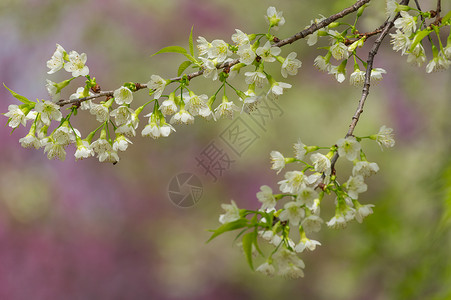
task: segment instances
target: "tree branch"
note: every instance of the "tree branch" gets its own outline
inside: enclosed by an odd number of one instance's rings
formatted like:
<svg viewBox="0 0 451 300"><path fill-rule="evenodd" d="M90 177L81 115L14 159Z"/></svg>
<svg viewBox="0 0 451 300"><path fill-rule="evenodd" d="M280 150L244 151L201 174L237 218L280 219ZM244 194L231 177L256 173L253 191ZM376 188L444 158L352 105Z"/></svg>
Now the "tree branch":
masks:
<svg viewBox="0 0 451 300"><path fill-rule="evenodd" d="M312 24L311 26L288 38L281 40L271 46L276 47L281 47L285 45L290 44L311 34L318 30L323 28L327 26L333 22L347 15L356 11L365 4L370 2L372 0L358 0L355 4L347 8L336 14L332 15L320 22ZM105 91L96 94L92 96L87 97L68 100L61 99L55 104L62 106L70 104L79 104L85 101L106 96L113 96L114 91ZM226 63L219 64L216 68L221 69L228 67L231 67L239 63L239 58L234 60ZM190 80L203 74L204 70L200 70L186 75L189 80ZM170 81L175 82L181 80L183 76L179 76L170 79ZM136 90L147 88L147 84L136 84L140 87Z"/></svg>
<svg viewBox="0 0 451 300"><path fill-rule="evenodd" d="M367 69L365 75L365 79L361 97L359 101L358 106L352 118L352 120L345 138L353 135L353 133L361 115L367 98L369 94L371 75L374 59L384 38L385 38L389 31L393 26L395 20L399 17L398 13L395 18L391 21L386 23L382 31L378 37L375 41L369 53L367 61ZM331 168L333 174L335 164L339 157L339 156L337 151L331 159ZM400 3L407 6L409 0L404 0Z"/></svg>

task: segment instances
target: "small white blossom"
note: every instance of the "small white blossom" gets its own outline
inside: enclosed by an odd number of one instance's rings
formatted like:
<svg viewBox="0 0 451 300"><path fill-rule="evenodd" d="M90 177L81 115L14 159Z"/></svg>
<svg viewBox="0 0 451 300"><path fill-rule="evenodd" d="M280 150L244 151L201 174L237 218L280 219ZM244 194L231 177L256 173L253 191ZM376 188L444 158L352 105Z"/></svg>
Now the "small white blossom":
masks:
<svg viewBox="0 0 451 300"><path fill-rule="evenodd" d="M362 223L363 219L369 215L373 213L372 207L374 207L374 205L370 204L366 205L360 205L356 208L355 213L355 218L357 222Z"/></svg>
<svg viewBox="0 0 451 300"><path fill-rule="evenodd" d="M273 276L275 273L275 269L273 265L274 264L268 264L270 263L266 262L262 264L256 269L256 271L261 273L267 276Z"/></svg>
<svg viewBox="0 0 451 300"><path fill-rule="evenodd" d="M270 154L272 164L271 169L276 170L277 172L278 175L285 166L285 159L283 155L280 152L276 151L272 151Z"/></svg>
<svg viewBox="0 0 451 300"><path fill-rule="evenodd" d="M298 200L300 204L302 204L306 206L311 210L314 204L314 200L318 198L318 194L313 188L309 187L304 187L302 188L301 188L297 196L297 200Z"/></svg>
<svg viewBox="0 0 451 300"><path fill-rule="evenodd" d="M164 79L161 77L157 75L151 75L151 79L150 80L147 84L147 86L150 90L154 90L153 97L154 95L154 99L159 99L161 96L168 82Z"/></svg>
<svg viewBox="0 0 451 300"><path fill-rule="evenodd" d="M310 156L310 158L313 163L316 172L323 173L323 171L326 175L330 175L331 171L331 162L329 158L322 154L318 153L315 153Z"/></svg>
<svg viewBox="0 0 451 300"><path fill-rule="evenodd" d="M263 85L267 83L267 79L266 75L262 72L258 71L253 71L255 72L246 72L245 75L246 76L245 81L248 84L254 84L258 87L262 87Z"/></svg>
<svg viewBox="0 0 451 300"><path fill-rule="evenodd" d="M160 129L156 122L149 122L149 124L145 126L141 133L143 137L150 137L154 139L156 139L160 137L161 135Z"/></svg>
<svg viewBox="0 0 451 300"><path fill-rule="evenodd" d="M361 146L354 136L348 136L348 137L340 139L337 141L338 151L339 156L344 157L350 161L353 161L358 158L360 154Z"/></svg>
<svg viewBox="0 0 451 300"><path fill-rule="evenodd" d="M46 83L46 88L48 93L52 98L53 101L56 101L60 98L61 92L62 91L58 91L57 83L54 82L48 79L46 79L47 85Z"/></svg>
<svg viewBox="0 0 451 300"><path fill-rule="evenodd" d="M271 83L271 86L269 90L268 91L267 96L273 99L277 99L278 97L279 96L283 94L284 90L284 89L291 88L292 86L292 85L287 83L279 82L274 81L274 82Z"/></svg>
<svg viewBox="0 0 451 300"><path fill-rule="evenodd" d="M367 186L364 182L364 180L363 176L359 175L355 176L351 176L346 183L346 187L348 195L353 199L358 199L358 194L367 191Z"/></svg>
<svg viewBox="0 0 451 300"><path fill-rule="evenodd" d="M331 52L333 57L337 60L347 59L349 56L348 48L345 44L341 42L338 42L336 43L330 47L330 52Z"/></svg>
<svg viewBox="0 0 451 300"><path fill-rule="evenodd" d="M176 104L175 103L174 98L169 97L168 99L163 101L160 106L160 111L165 115L172 115L177 112L178 108Z"/></svg>
<svg viewBox="0 0 451 300"><path fill-rule="evenodd" d="M223 224L232 222L237 220L240 219L239 209L234 201L232 199L231 204L222 204L221 207L225 210L225 214L221 214L219 218L219 222Z"/></svg>
<svg viewBox="0 0 451 300"><path fill-rule="evenodd" d="M426 71L427 73L443 71L448 69L451 64L451 62L446 58L442 52L441 51L438 55L434 56L432 60L430 61L426 67Z"/></svg>
<svg viewBox="0 0 451 300"><path fill-rule="evenodd" d="M46 143L44 151L47 155L48 159L54 159L56 158L62 161L64 161L66 156L66 152L63 145L59 144L52 140L51 140L47 143Z"/></svg>
<svg viewBox="0 0 451 300"><path fill-rule="evenodd" d="M96 116L96 119L97 121L102 123L107 121L108 119L109 121L109 105L104 104L100 104L92 103L91 105L90 112L91 114Z"/></svg>
<svg viewBox="0 0 451 300"><path fill-rule="evenodd" d="M60 70L64 65L64 56L65 50L58 44L56 44L57 48L52 56L50 60L47 61L47 66L50 70L46 73L51 74L52 74Z"/></svg>
<svg viewBox="0 0 451 300"><path fill-rule="evenodd" d="M62 114L60 110L60 106L50 101L43 100L43 101L37 103L35 107L35 110L40 113L40 118L42 122L46 125L50 125L51 121L51 120L60 121L62 117Z"/></svg>
<svg viewBox="0 0 451 300"><path fill-rule="evenodd" d="M329 71L331 65L330 65L329 61L327 61L325 57L321 56L317 56L314 61L314 66L320 70L321 71Z"/></svg>
<svg viewBox="0 0 451 300"><path fill-rule="evenodd" d="M123 86L118 89L115 90L113 96L115 100L115 101L118 105L129 104L132 102L133 98L133 92L128 88Z"/></svg>
<svg viewBox="0 0 451 300"><path fill-rule="evenodd" d="M300 60L296 59L297 53L293 52L291 52L285 59L281 67L281 73L284 78L288 78L288 74L293 76L297 74L298 73L298 69L302 66L302 62Z"/></svg>
<svg viewBox="0 0 451 300"><path fill-rule="evenodd" d="M386 9L385 13L387 18L389 18L389 22L390 20L391 22L396 15L397 11L397 2L394 0L386 0Z"/></svg>
<svg viewBox="0 0 451 300"><path fill-rule="evenodd" d="M402 30L405 34L410 35L414 32L416 31L416 17L411 16L408 12L404 11L400 11L401 17L394 21L394 26L398 29Z"/></svg>
<svg viewBox="0 0 451 300"><path fill-rule="evenodd" d="M197 40L198 43L197 46L196 46L199 52L199 55L204 55L208 53L209 48L211 48L211 43L208 42L204 37L200 36L199 36Z"/></svg>
<svg viewBox="0 0 451 300"><path fill-rule="evenodd" d="M116 151L112 150L108 150L98 155L99 162L107 162L115 164L116 163L119 161L119 157Z"/></svg>
<svg viewBox="0 0 451 300"><path fill-rule="evenodd" d="M292 201L293 202L289 202L284 205L284 210L280 213L279 218L282 221L289 221L291 225L299 225L299 224L301 220L305 216L305 212L298 202Z"/></svg>
<svg viewBox="0 0 451 300"><path fill-rule="evenodd" d="M397 30L395 34L389 34L392 38L391 43L393 46L393 50L397 51L401 51L403 56L407 51L408 51L411 45L411 41L408 35L399 30Z"/></svg>
<svg viewBox="0 0 451 300"><path fill-rule="evenodd" d="M35 147L33 148L38 149L41 147L41 143L39 139L35 136L35 133L30 131L25 137L24 137L19 140L19 142L23 148L28 148Z"/></svg>
<svg viewBox="0 0 451 300"><path fill-rule="evenodd" d="M120 106L114 110L110 113L110 116L115 118L115 122L117 126L120 126L128 122L132 118L132 114L134 114L134 111L130 108L126 106Z"/></svg>
<svg viewBox="0 0 451 300"><path fill-rule="evenodd" d="M295 246L294 250L299 253L301 253L306 249L310 250L308 251L313 251L315 250L317 245L320 246L321 244L319 241L313 240L307 238L303 238L298 245Z"/></svg>
<svg viewBox="0 0 451 300"><path fill-rule="evenodd" d="M305 174L303 172L297 171L290 171L285 173L285 180L279 181L278 184L280 184L280 190L284 193L288 193L297 194L301 189L301 188L305 187L307 183Z"/></svg>
<svg viewBox="0 0 451 300"><path fill-rule="evenodd" d="M75 142L75 137L74 133L72 129L67 121L65 121L62 125L55 130L53 134L53 139L55 143L65 146L69 145L71 143Z"/></svg>
<svg viewBox="0 0 451 300"><path fill-rule="evenodd" d="M22 110L18 105L9 105L8 108L8 112L3 115L9 118L9 124L8 122L9 127L14 128L18 127L21 124L26 127L26 123L27 119L25 114Z"/></svg>
<svg viewBox="0 0 451 300"><path fill-rule="evenodd" d="M132 144L132 142L122 134L120 134L116 136L116 138L113 143L113 150L117 152L118 151L126 151L126 148L127 150L129 144Z"/></svg>
<svg viewBox="0 0 451 300"><path fill-rule="evenodd" d="M94 151L92 150L90 145L88 141L78 139L77 142L77 149L74 155L76 159L76 160L83 159L93 156L94 156Z"/></svg>
<svg viewBox="0 0 451 300"><path fill-rule="evenodd" d="M171 124L187 124L187 125L195 123L194 122L194 117L187 111L183 109L182 108L179 112L173 115L170 121Z"/></svg>
<svg viewBox="0 0 451 300"><path fill-rule="evenodd" d="M301 225L306 233L308 234L314 232L319 232L321 228L321 226L324 221L318 216L314 215L311 215L307 217L301 222Z"/></svg>
<svg viewBox="0 0 451 300"><path fill-rule="evenodd" d="M233 102L229 101L223 101L215 110L215 117L219 119L220 118L222 117L232 119L234 114L234 112L240 111L239 107L234 104Z"/></svg>
<svg viewBox="0 0 451 300"><path fill-rule="evenodd" d="M336 66L330 65L328 74L334 75L336 79L339 83L342 83L346 78L346 70L341 68L339 67L341 66Z"/></svg>
<svg viewBox="0 0 451 300"><path fill-rule="evenodd" d="M302 161L303 160L305 156L307 151L305 148L306 145L302 143L303 142L299 139L298 138L298 142L293 145L295 156L295 158Z"/></svg>
<svg viewBox="0 0 451 300"><path fill-rule="evenodd" d="M79 54L75 51L71 51L69 54L69 62L65 63L64 67L67 72L71 72L73 77L83 76L87 76L89 73L89 69L85 64L87 60L87 56L85 53Z"/></svg>
<svg viewBox="0 0 451 300"><path fill-rule="evenodd" d="M262 203L261 210L272 209L274 208L276 204L276 200L270 187L266 185L264 185L260 187L261 191L257 192L256 196L258 200Z"/></svg>
<svg viewBox="0 0 451 300"><path fill-rule="evenodd" d="M280 54L281 50L279 47L272 47L269 41L267 41L263 47L258 47L256 51L256 54L265 62L273 62L276 60L274 56L276 56Z"/></svg>
<svg viewBox="0 0 451 300"><path fill-rule="evenodd" d="M230 57L232 53L229 49L229 46L225 41L221 40L214 40L211 42L211 46L212 47L208 48L208 57L211 59L216 59L219 63L224 61L229 55Z"/></svg>
<svg viewBox="0 0 451 300"><path fill-rule="evenodd" d="M352 171L352 175L355 176L360 175L364 177L368 177L378 172L379 170L379 166L375 163L370 163L367 161L358 161L354 166Z"/></svg>
<svg viewBox="0 0 451 300"><path fill-rule="evenodd" d="M259 231L258 233L262 238L266 240L271 244L277 247L278 246L279 246L282 241L282 238L278 235L273 232L274 231L268 230L266 231Z"/></svg>
<svg viewBox="0 0 451 300"><path fill-rule="evenodd" d="M278 30L278 26L280 26L284 25L285 21L284 17L282 16L282 12L277 12L277 11L274 6L273 8L272 6L267 9L266 20L270 27L276 29L274 30Z"/></svg>
<svg viewBox="0 0 451 300"><path fill-rule="evenodd" d="M208 96L204 94L200 95L195 95L194 93L190 92L190 94L184 94L184 98L183 99L186 105L186 109L194 116L198 115L201 109L206 107L207 105L208 100Z"/></svg>
<svg viewBox="0 0 451 300"><path fill-rule="evenodd" d="M171 125L167 123L163 120L161 120L160 123L160 133L162 137L167 137L169 136L171 132L176 131L175 128Z"/></svg>
<svg viewBox="0 0 451 300"><path fill-rule="evenodd" d="M382 80L382 74L384 74L387 72L384 69L380 68L374 68L376 69L372 69L371 74L371 80L375 82Z"/></svg>
<svg viewBox="0 0 451 300"><path fill-rule="evenodd" d="M381 147L384 146L388 148L393 147L395 144L394 136L392 128L387 128L384 124L380 129L378 133L375 136L374 135L375 139Z"/></svg>
<svg viewBox="0 0 451 300"><path fill-rule="evenodd" d="M419 67L424 63L426 62L426 56L425 51L420 42L411 52L410 50L408 54L407 61L408 63L417 64L418 68Z"/></svg>
<svg viewBox="0 0 451 300"><path fill-rule="evenodd" d="M294 279L304 276L303 268L305 268L304 262L293 252L283 247L273 256L279 266L279 270L278 274L282 276L287 278Z"/></svg>
<svg viewBox="0 0 451 300"><path fill-rule="evenodd" d="M366 72L362 71L359 69L355 69L353 73L350 76L350 84L357 87L362 87L365 80Z"/></svg>
<svg viewBox="0 0 451 300"><path fill-rule="evenodd" d="M136 130L139 124L139 120L136 115L137 114L132 114L131 119L124 124L118 127L115 132L118 134L123 134L129 137L134 137L136 134Z"/></svg>
<svg viewBox="0 0 451 300"><path fill-rule="evenodd" d="M206 78L210 78L211 76L213 81L217 80L218 76L218 70L217 67L216 69L217 59L212 60L201 57L199 58L203 61L203 65L204 69L203 76Z"/></svg>
<svg viewBox="0 0 451 300"><path fill-rule="evenodd" d="M347 223L347 222L343 215L339 214L339 215L336 214L332 219L327 222L327 226L336 229L341 229L346 227Z"/></svg>
<svg viewBox="0 0 451 300"><path fill-rule="evenodd" d="M253 63L256 57L256 55L249 44L245 44L240 46L239 47L237 53L238 57L239 55L240 62L244 63L245 65L249 65Z"/></svg>
<svg viewBox="0 0 451 300"><path fill-rule="evenodd" d="M236 31L237 32L233 34L231 38L234 43L238 46L240 46L245 45L250 43L249 37L239 29L235 29Z"/></svg>

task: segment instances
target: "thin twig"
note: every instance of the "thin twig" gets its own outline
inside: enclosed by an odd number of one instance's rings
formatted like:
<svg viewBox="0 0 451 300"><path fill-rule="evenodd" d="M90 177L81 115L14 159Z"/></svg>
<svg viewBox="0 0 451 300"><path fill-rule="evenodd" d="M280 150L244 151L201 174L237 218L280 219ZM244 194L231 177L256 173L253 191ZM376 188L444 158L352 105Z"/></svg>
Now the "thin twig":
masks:
<svg viewBox="0 0 451 300"><path fill-rule="evenodd" d="M374 59L384 38L385 38L389 31L393 26L395 20L399 17L399 13L392 21L386 23L382 31L378 37L375 41L369 53L367 61L367 67L365 75L365 79L361 97L359 101L358 106L352 118L352 120L345 138L353 135L353 133L361 115L367 98L369 94L371 75ZM335 164L339 157L338 152L336 152L331 160L331 169L333 173ZM400 3L407 6L409 0L404 0Z"/></svg>
<svg viewBox="0 0 451 300"><path fill-rule="evenodd" d="M369 3L372 0L358 0L355 4L347 8L336 14L332 15L318 23L314 23L306 29L288 38L281 40L271 46L275 47L281 47L303 38L327 26L333 22L347 15L356 11L365 4ZM61 99L56 103L62 107L62 106L70 104L80 104L81 102L105 96L112 96L115 91L105 91L88 97L80 98L69 100L65 100ZM230 67L239 63L239 58L234 60L226 63L223 63L217 66L218 69L222 69L228 67ZM190 80L203 74L204 70L200 70L186 75L189 81ZM181 80L183 76L179 76L170 79L171 82L175 82ZM140 88L136 90L142 89L147 87L147 84L139 84Z"/></svg>

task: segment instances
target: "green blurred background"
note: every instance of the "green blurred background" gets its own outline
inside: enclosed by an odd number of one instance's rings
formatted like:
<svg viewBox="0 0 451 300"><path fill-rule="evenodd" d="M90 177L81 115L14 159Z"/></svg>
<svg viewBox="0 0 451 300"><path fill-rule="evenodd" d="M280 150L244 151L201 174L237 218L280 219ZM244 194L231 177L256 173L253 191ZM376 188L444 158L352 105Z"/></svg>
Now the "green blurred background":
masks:
<svg viewBox="0 0 451 300"><path fill-rule="evenodd" d="M382 152L376 143L364 143L368 160L377 162L382 170L369 181L369 191L361 196L362 203L375 203L374 213L361 224L352 223L344 231L325 228L314 237L323 244L315 252L301 255L306 263L305 278L298 280L268 278L250 271L231 233L205 245L210 229L217 227L221 204L234 199L241 208L258 208L255 194L264 183L275 189L282 176L270 170L269 153L273 149L289 155L293 143L300 137L307 144L328 146L345 134L359 98L360 89L337 83L333 77L315 70L313 60L321 51L301 40L282 49L283 56L294 50L303 63L299 74L284 81L294 85L278 100L284 114L271 120L263 130L256 128L259 138L215 182L198 167L195 158L211 141L215 141L231 121L209 122L198 119L192 126L177 126L177 132L166 139L154 140L138 136L117 165L103 164L94 159L75 162L69 147L66 161L49 161L41 151L22 149L17 141L28 132L23 126L11 134L5 118L0 118L0 299L380 299L451 299L450 225L451 211L451 72L426 74L423 68L407 65L405 58L392 51L388 40L384 41L374 65L388 70L382 82L372 86L364 114L354 134L363 136L376 133L381 125L394 127L397 147ZM69 1L47 0L0 0L0 80L12 89L30 98L47 99L44 79L63 80L67 74L47 75L46 63L58 42L66 49L87 53L89 70L104 90L111 90L128 81L146 83L152 74L173 77L182 58L174 54L149 56L168 44L186 46L190 28L194 25L194 35L229 40L236 27L247 33L265 32L266 24L263 17L268 6L275 6L284 12L286 23L276 34L283 39L301 30L320 14L327 16L351 5L354 1L285 1L251 0L246 1L206 0L125 1L117 0ZM204 188L202 198L194 207L182 209L172 204L167 197L168 183L175 174L187 171L199 175ZM375 1L359 24L362 32L374 29L384 20L384 1ZM192 84L192 90L210 94L218 84L198 77ZM85 112L78 119L77 126L85 136L97 123ZM0 111L6 112L8 105L16 102L5 89L0 89ZM324 202L323 218L333 217L333 198ZM431 1L421 1L424 10L435 9ZM136 94L134 101L144 103L146 96L143 92ZM340 160L337 169L345 174L350 169ZM443 3L443 11L449 11L450 3Z"/></svg>

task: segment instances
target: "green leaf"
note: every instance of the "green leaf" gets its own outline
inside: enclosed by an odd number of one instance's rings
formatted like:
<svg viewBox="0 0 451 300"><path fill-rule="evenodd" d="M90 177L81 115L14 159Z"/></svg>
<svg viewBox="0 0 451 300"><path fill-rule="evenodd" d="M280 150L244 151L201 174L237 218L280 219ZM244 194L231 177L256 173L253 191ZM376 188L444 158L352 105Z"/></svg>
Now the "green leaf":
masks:
<svg viewBox="0 0 451 300"><path fill-rule="evenodd" d="M192 26L189 38L189 47L190 53L193 57L194 56L193 43L193 27L195 26Z"/></svg>
<svg viewBox="0 0 451 300"><path fill-rule="evenodd" d="M199 63L194 57L187 53L184 53L183 55L195 64L198 65Z"/></svg>
<svg viewBox="0 0 451 300"><path fill-rule="evenodd" d="M251 269L254 270L252 258L252 244L253 244L256 237L256 231L254 231L244 235L242 239L243 250L246 256L247 261Z"/></svg>
<svg viewBox="0 0 451 300"><path fill-rule="evenodd" d="M213 233L209 240L208 239L207 243L209 242L216 237L223 233L241 228L247 226L248 220L243 218L244 219L239 219L235 221L227 223L224 224L215 230L211 230Z"/></svg>
<svg viewBox="0 0 451 300"><path fill-rule="evenodd" d="M21 102L25 104L29 104L33 102L29 100L25 97L18 94L10 89L3 83L4 87L9 90L12 95Z"/></svg>
<svg viewBox="0 0 451 300"><path fill-rule="evenodd" d="M179 76L193 63L190 61L185 61L181 63L178 69L178 76Z"/></svg>
<svg viewBox="0 0 451 300"><path fill-rule="evenodd" d="M432 31L433 30L423 29L425 30L420 31L416 34L412 44L410 48L410 51L413 51L418 44L422 41L422 39L429 35Z"/></svg>
<svg viewBox="0 0 451 300"><path fill-rule="evenodd" d="M187 54L187 52L183 47L177 46L169 46L160 50L151 56L153 56L162 53L178 53Z"/></svg>
<svg viewBox="0 0 451 300"><path fill-rule="evenodd" d="M451 19L451 9L442 19L442 23L444 23Z"/></svg>

